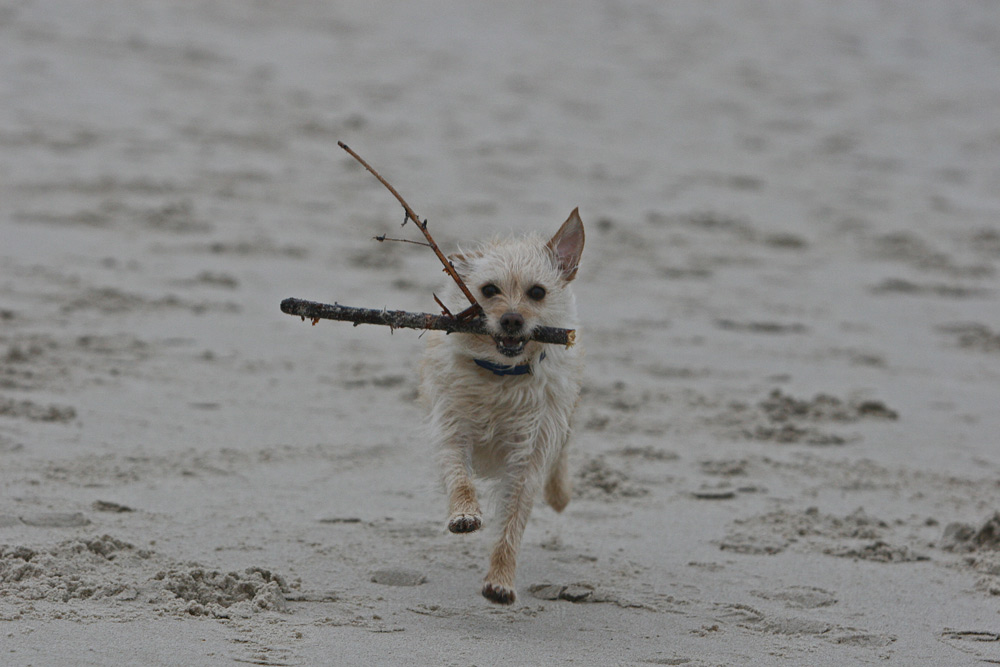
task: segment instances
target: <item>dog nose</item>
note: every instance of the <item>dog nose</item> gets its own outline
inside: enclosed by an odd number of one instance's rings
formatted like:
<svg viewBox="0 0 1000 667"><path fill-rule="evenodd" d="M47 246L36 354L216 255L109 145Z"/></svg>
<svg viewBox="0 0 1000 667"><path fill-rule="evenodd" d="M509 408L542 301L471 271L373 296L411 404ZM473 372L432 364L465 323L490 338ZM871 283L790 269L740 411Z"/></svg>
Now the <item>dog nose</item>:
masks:
<svg viewBox="0 0 1000 667"><path fill-rule="evenodd" d="M508 312L501 316L499 323L502 329L509 334L518 333L522 328L524 324L524 320L523 316L515 312Z"/></svg>

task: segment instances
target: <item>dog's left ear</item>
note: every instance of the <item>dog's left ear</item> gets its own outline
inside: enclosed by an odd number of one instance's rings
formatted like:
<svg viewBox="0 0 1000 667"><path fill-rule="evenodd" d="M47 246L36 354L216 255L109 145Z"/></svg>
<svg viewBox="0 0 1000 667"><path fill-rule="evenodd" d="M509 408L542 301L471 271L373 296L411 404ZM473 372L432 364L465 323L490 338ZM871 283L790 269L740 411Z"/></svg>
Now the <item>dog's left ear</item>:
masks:
<svg viewBox="0 0 1000 667"><path fill-rule="evenodd" d="M547 244L554 254L557 260L559 268L565 281L569 282L575 278L584 246L585 236L583 225L578 213L578 208L575 208L557 232Z"/></svg>

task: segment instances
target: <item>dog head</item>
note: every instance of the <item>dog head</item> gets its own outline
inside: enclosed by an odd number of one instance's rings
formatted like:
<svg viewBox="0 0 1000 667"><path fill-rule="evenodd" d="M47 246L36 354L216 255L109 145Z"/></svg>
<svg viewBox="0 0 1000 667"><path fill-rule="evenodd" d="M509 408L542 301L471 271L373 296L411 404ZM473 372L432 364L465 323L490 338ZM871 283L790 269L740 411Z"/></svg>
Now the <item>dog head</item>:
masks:
<svg viewBox="0 0 1000 667"><path fill-rule="evenodd" d="M569 285L576 275L585 238L583 226L576 209L548 242L536 235L515 239L489 242L469 252L461 252L448 258L476 297L483 309L490 337L476 336L463 337L471 352L478 358L490 359L503 364L515 364L533 357L541 348L541 344L528 340L534 329L539 326L574 327L576 317L575 302ZM448 301L461 304L461 296L456 288Z"/></svg>

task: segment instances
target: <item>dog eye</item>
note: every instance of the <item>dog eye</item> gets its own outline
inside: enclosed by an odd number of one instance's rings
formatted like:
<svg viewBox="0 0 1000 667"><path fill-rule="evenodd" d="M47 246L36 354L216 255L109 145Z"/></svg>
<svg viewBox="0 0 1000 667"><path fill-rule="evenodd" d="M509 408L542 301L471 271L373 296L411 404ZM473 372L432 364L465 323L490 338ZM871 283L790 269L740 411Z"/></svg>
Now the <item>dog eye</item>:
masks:
<svg viewBox="0 0 1000 667"><path fill-rule="evenodd" d="M537 285L532 287L527 291L527 295L532 299L536 301L542 300L546 294L546 290L542 287Z"/></svg>
<svg viewBox="0 0 1000 667"><path fill-rule="evenodd" d="M481 292L485 298L491 298L500 294L500 289L496 285L492 284L487 284L481 287Z"/></svg>

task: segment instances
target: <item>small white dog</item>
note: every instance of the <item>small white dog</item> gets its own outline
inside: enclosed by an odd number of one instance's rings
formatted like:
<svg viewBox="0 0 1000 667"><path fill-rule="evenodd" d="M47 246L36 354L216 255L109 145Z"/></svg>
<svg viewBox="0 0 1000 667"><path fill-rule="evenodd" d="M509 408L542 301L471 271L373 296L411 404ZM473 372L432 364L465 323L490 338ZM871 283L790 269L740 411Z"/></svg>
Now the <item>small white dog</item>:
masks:
<svg viewBox="0 0 1000 667"><path fill-rule="evenodd" d="M502 523L481 594L494 603L509 604L515 600L514 580L517 552L535 497L543 489L546 502L559 513L570 500L571 487L567 469L567 445L571 432L570 422L580 394L583 363L579 334L575 346L568 348L527 340L535 326L576 328L576 307L570 284L576 275L586 236L576 209L550 241L536 235L487 243L472 251L450 256L453 265L482 305L490 335L430 333L421 369L420 397L430 412L430 424L437 440L449 504L448 529L455 533L474 532L482 526L482 514L472 475L499 479ZM463 305L463 294L451 283L443 301L458 312Z"/></svg>

